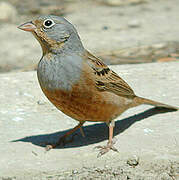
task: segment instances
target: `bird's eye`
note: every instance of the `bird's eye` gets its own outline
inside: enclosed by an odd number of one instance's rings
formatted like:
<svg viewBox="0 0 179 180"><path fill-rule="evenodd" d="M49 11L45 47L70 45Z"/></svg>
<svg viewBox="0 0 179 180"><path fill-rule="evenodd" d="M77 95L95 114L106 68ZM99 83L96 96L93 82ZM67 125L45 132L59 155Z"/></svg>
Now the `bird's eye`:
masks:
<svg viewBox="0 0 179 180"><path fill-rule="evenodd" d="M43 26L46 28L50 28L54 25L55 25L54 21L50 19L48 19L44 21Z"/></svg>

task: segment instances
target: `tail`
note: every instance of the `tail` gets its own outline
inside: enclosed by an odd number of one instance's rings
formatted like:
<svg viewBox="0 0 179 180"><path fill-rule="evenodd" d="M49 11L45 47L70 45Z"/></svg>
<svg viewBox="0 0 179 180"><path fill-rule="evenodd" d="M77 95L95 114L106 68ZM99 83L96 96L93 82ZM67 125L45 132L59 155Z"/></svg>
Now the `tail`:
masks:
<svg viewBox="0 0 179 180"><path fill-rule="evenodd" d="M135 101L136 105L145 104L151 105L164 108L175 110L179 110L179 108L174 106L169 105L155 101L148 99L140 97L135 97Z"/></svg>

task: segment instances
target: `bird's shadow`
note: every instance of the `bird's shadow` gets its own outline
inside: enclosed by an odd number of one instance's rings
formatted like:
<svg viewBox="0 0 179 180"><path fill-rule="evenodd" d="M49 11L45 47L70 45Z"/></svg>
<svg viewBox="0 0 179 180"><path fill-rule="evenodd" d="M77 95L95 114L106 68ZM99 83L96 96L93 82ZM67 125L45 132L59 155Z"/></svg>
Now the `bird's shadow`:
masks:
<svg viewBox="0 0 179 180"><path fill-rule="evenodd" d="M105 140L108 139L108 128L105 123L101 123L99 124L95 124L82 127L85 133L85 137L82 137L79 130L76 132L77 136L75 136L73 142L69 143L64 146L58 148L68 148L84 146L91 144L94 144ZM140 121L157 114L170 112L175 110L173 110L164 108L152 108L136 115L134 115L124 119L116 121L115 124L114 136L115 136L121 133L131 126L133 124L138 121ZM35 145L45 147L47 142L52 143L54 143L58 141L59 137L63 136L66 132L70 130L69 128L68 130L56 132L51 134L46 134L36 135L30 136L15 140L11 141L12 142L20 142L18 141L25 142L29 142Z"/></svg>

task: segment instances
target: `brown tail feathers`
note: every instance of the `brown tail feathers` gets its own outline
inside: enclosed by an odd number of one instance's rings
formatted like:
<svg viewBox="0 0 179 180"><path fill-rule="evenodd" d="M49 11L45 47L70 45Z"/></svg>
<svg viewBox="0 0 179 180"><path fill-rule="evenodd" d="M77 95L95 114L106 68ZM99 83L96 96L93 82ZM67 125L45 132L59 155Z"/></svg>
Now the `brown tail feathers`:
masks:
<svg viewBox="0 0 179 180"><path fill-rule="evenodd" d="M153 105L154 106L166 108L168 109L179 110L179 108L174 106L169 105L155 101L148 99L140 97L135 97L135 101L137 105L144 104Z"/></svg>

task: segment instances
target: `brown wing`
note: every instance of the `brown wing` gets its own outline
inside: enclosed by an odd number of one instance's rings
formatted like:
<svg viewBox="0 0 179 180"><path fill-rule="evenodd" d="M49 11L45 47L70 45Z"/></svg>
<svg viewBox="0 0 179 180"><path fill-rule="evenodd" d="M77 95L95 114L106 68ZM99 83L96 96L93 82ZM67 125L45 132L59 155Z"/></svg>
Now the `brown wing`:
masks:
<svg viewBox="0 0 179 180"><path fill-rule="evenodd" d="M113 71L99 59L92 55L91 53L87 52L88 62L88 63L93 70L95 75L96 83L96 87L100 90L104 90L112 92L120 96L131 97L135 97L135 95L133 91L129 85Z"/></svg>

